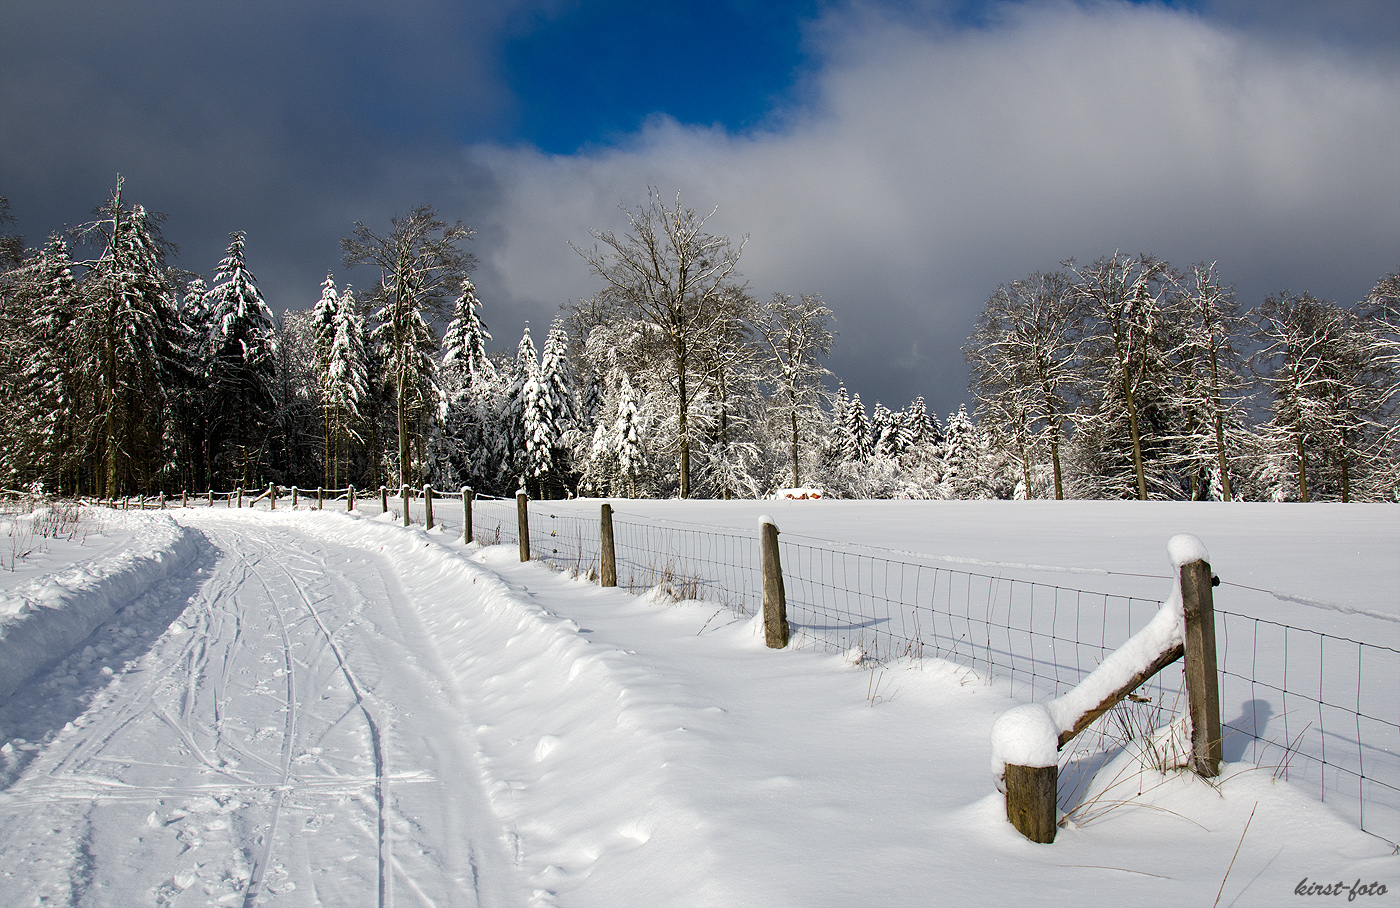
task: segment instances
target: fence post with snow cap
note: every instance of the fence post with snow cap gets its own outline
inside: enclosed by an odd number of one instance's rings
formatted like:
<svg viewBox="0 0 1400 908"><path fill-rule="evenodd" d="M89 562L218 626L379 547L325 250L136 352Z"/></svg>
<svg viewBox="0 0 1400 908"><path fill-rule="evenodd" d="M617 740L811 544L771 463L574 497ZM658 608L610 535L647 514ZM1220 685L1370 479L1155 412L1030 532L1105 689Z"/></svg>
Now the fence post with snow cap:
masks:
<svg viewBox="0 0 1400 908"><path fill-rule="evenodd" d="M529 561L531 556L530 545L528 511L528 495L524 490L517 492L516 496L519 544L519 557L521 562Z"/></svg>
<svg viewBox="0 0 1400 908"><path fill-rule="evenodd" d="M1191 770L1204 777L1218 776L1221 757L1221 736L1211 571L1204 546L1197 537L1183 533L1168 540L1168 553L1176 572L1172 593L1145 627L1109 655L1071 690L1052 700L1013 707L996 720L992 729L992 768L1006 797L1007 817L1014 827L1033 842L1054 842L1057 811L1058 752L1078 734L1165 667L1185 656L1188 706L1192 728Z"/></svg>
<svg viewBox="0 0 1400 908"><path fill-rule="evenodd" d="M462 497L464 516L463 543L468 544L473 541L473 516L472 511L474 495L473 491L467 487L462 490Z"/></svg>
<svg viewBox="0 0 1400 908"><path fill-rule="evenodd" d="M291 488L291 506L293 510L298 509L299 495L299 490L298 486L294 485Z"/></svg>
<svg viewBox="0 0 1400 908"><path fill-rule="evenodd" d="M786 598L778 544L778 530L771 517L760 516L764 630L766 645L770 648L785 648L790 640L790 627L786 612Z"/></svg>
<svg viewBox="0 0 1400 908"><path fill-rule="evenodd" d="M617 587L615 543L612 517L613 511L612 506L604 502L601 506L600 527L600 587Z"/></svg>
<svg viewBox="0 0 1400 908"><path fill-rule="evenodd" d="M1185 676L1191 725L1191 769L1200 775L1209 778L1218 776L1222 759L1222 736L1213 597L1213 577L1205 548L1195 536L1182 535L1173 538L1169 544L1174 564L1178 567L1184 623Z"/></svg>
<svg viewBox="0 0 1400 908"><path fill-rule="evenodd" d="M425 528L430 529L434 528L433 506L432 501L433 491L430 485L425 484L423 487L423 492L425 515Z"/></svg>
<svg viewBox="0 0 1400 908"><path fill-rule="evenodd" d="M355 489L353 485L347 485L347 513L355 510Z"/></svg>

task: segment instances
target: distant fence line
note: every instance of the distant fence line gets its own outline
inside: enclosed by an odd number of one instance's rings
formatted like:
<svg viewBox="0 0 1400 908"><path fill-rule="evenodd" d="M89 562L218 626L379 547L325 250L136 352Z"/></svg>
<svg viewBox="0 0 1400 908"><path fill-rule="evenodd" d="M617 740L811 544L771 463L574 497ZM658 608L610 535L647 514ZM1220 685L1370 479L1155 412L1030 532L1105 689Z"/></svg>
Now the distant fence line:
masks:
<svg viewBox="0 0 1400 908"><path fill-rule="evenodd" d="M940 658L964 666L988 682L1003 678L1015 692L1040 700L1066 693L1154 615L1161 600L1094 591L925 563L910 555L791 534L778 538L794 642L867 660ZM1248 761L1309 791L1368 833L1400 846L1400 650L1230 611L1224 589L1217 604L1218 667L1226 762ZM758 533L616 512L613 519L618 585L637 592L660 588L675 598L711 601L741 617L761 611L762 593ZM601 554L599 522L537 501L529 503L528 550L532 558L585 577L596 578ZM277 487L182 495L185 502L234 506L298 497L303 505L346 500L353 494L384 509L432 498L468 500L462 493L431 489L301 489ZM516 500L473 495L468 535L481 544L521 544ZM1062 756L1061 806L1073 808L1075 780L1096 767L1121 735L1107 726L1109 715ZM1141 691L1170 712L1184 696L1180 666L1171 666L1149 682ZM125 507L161 507L162 498L125 499Z"/></svg>

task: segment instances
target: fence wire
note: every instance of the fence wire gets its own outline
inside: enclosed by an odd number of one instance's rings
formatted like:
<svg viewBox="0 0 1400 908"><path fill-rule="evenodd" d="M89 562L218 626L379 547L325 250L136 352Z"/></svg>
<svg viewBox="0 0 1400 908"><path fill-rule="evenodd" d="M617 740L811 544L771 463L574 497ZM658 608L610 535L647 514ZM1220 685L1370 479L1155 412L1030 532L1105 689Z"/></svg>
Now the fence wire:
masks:
<svg viewBox="0 0 1400 908"><path fill-rule="evenodd" d="M801 537L801 542L779 537L793 645L848 653L859 661L942 659L964 667L984 682L1005 681L1015 694L1041 700L1065 694L1154 616L1161 600L1088 590L926 563L910 557ZM1370 834L1400 844L1400 651L1217 609L1217 639L1225 760L1253 764L1308 791ZM745 616L762 609L760 548L757 534L615 513L614 532L619 585L638 592L659 587L674 598L713 601ZM1061 801L1066 810L1076 806L1093 774L1135 737L1144 737L1185 710L1184 684L1179 662L1163 671L1074 740L1062 753ZM598 520L542 502L530 503L532 555L558 568L593 577L600 549ZM516 542L515 501L476 499L477 539ZM1163 600L1172 581L1163 579Z"/></svg>

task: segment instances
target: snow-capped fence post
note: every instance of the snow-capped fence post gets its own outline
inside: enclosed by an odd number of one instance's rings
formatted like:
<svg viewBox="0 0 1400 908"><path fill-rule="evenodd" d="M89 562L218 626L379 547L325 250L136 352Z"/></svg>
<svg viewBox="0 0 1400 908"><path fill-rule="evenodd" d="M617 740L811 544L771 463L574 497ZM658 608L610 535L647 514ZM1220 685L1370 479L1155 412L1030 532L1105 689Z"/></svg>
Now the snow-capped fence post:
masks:
<svg viewBox="0 0 1400 908"><path fill-rule="evenodd" d="M474 496L474 492L468 488L464 488L461 493L463 502L464 518L463 543L468 544L473 541L473 515L472 511Z"/></svg>
<svg viewBox="0 0 1400 908"><path fill-rule="evenodd" d="M293 485L291 488L291 508L295 511L298 507L298 494L299 490L297 486Z"/></svg>
<svg viewBox="0 0 1400 908"><path fill-rule="evenodd" d="M781 567L778 540L778 529L769 517L760 517L763 593L763 604L765 641L768 648L785 648L790 640L790 628L786 613L785 591Z"/></svg>
<svg viewBox="0 0 1400 908"><path fill-rule="evenodd" d="M214 492L211 485L211 487L208 492L208 507L212 509L214 505Z"/></svg>
<svg viewBox="0 0 1400 908"><path fill-rule="evenodd" d="M519 543L519 553L521 562L529 561L531 556L530 547L528 512L528 494L522 490L516 494Z"/></svg>
<svg viewBox="0 0 1400 908"><path fill-rule="evenodd" d="M162 490L159 494L158 498L159 502L159 510L166 510L166 496L164 491Z"/></svg>
<svg viewBox="0 0 1400 908"><path fill-rule="evenodd" d="M316 510L323 510L324 495L324 491L323 487L318 487L316 493L317 499Z"/></svg>
<svg viewBox="0 0 1400 908"><path fill-rule="evenodd" d="M615 544L612 518L613 510L611 505L604 502L601 506L600 539L600 587L617 587Z"/></svg>
<svg viewBox="0 0 1400 908"><path fill-rule="evenodd" d="M433 491L430 485L425 484L423 487L423 492L425 515L425 529L431 529L434 527L433 506L432 502L433 498Z"/></svg>
<svg viewBox="0 0 1400 908"><path fill-rule="evenodd" d="M409 486L405 484L401 486L401 498L403 509L403 526L408 527L411 519L410 510L410 493Z"/></svg>
<svg viewBox="0 0 1400 908"><path fill-rule="evenodd" d="M185 508L188 507L188 494L187 490L182 490L181 499L181 508Z"/></svg>
<svg viewBox="0 0 1400 908"><path fill-rule="evenodd" d="M275 510L278 495L278 491L274 483L269 484L268 494L270 505L270 510Z"/></svg>
<svg viewBox="0 0 1400 908"><path fill-rule="evenodd" d="M1182 565L1180 571L1184 624L1185 674L1192 733L1191 769L1199 775L1209 778L1218 776L1222 757L1222 737L1213 598L1214 581L1209 563L1202 558Z"/></svg>

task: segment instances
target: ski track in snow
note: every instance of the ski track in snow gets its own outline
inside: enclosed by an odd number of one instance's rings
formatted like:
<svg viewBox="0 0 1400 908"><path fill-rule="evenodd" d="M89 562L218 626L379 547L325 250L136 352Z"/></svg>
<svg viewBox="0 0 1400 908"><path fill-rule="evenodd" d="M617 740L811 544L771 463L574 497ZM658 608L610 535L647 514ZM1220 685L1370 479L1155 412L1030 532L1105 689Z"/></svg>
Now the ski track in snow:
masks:
<svg viewBox="0 0 1400 908"><path fill-rule="evenodd" d="M141 627L128 647L83 648L0 711L5 730L29 729L6 753L8 789L0 793L0 904L120 904L134 892L155 905L456 905L512 905L510 869L478 773L469 772L475 749L460 732L465 720L422 657L431 650L413 616L387 606L404 598L388 559L279 527L251 527L246 519L194 519L210 545L191 579L167 583L132 605L92 638L127 640L120 627ZM29 742L43 738L42 716L69 699L90 702L58 713L72 717L44 748Z"/></svg>

